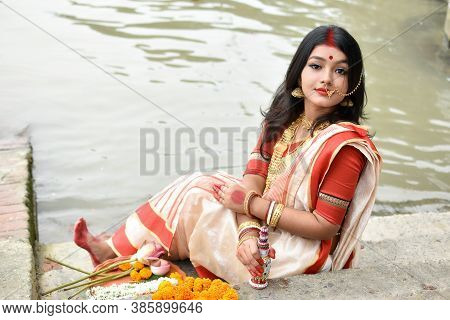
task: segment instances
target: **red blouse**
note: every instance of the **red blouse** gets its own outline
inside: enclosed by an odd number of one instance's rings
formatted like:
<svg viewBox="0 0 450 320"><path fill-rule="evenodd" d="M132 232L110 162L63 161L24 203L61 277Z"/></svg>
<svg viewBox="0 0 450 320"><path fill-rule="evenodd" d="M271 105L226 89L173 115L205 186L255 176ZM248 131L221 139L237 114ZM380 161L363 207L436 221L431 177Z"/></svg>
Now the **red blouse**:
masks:
<svg viewBox="0 0 450 320"><path fill-rule="evenodd" d="M340 225L344 218L348 207L352 199L361 173L366 163L366 158L360 151L351 146L344 146L338 153L331 164L329 169L324 178L322 185L318 191L319 195L315 210L315 212L333 224ZM262 140L262 134L261 134L256 145L251 154L244 174L255 174L267 178L268 169L270 160L266 160L262 158L259 152L259 148ZM273 152L275 141L264 145L263 150L264 154L270 158Z"/></svg>

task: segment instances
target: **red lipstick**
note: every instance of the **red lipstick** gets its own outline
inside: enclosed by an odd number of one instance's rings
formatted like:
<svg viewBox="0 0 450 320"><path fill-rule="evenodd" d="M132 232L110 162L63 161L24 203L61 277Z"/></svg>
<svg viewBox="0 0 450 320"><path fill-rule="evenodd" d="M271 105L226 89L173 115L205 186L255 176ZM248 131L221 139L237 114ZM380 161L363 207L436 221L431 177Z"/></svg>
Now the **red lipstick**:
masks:
<svg viewBox="0 0 450 320"><path fill-rule="evenodd" d="M327 96L327 90L323 88L318 88L316 89L315 89L318 94L325 96Z"/></svg>

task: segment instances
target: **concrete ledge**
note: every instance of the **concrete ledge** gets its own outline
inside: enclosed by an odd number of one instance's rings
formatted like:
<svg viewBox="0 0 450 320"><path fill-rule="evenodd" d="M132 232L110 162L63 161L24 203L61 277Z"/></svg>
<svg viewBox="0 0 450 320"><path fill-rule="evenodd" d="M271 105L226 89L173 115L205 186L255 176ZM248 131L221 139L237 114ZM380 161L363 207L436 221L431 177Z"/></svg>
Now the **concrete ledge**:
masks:
<svg viewBox="0 0 450 320"><path fill-rule="evenodd" d="M0 140L0 258L2 262L0 266L0 277L2 285L0 292L0 299L38 299L37 293L34 252L33 247L37 237L34 192L33 194L31 169L32 165L31 147L26 137L16 137Z"/></svg>
<svg viewBox="0 0 450 320"><path fill-rule="evenodd" d="M0 258L2 262L0 265L0 281L2 284L0 291L0 299L5 300L23 300L38 299L36 284L35 262L33 250L32 249L28 238L24 239L0 240Z"/></svg>

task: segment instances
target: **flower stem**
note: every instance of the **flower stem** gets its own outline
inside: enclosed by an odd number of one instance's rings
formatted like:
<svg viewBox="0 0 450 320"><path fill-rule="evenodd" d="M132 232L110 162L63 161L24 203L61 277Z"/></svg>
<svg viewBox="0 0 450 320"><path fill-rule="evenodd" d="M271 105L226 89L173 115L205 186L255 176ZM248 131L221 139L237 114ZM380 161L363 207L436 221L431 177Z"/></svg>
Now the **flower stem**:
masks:
<svg viewBox="0 0 450 320"><path fill-rule="evenodd" d="M74 286L64 288L63 291L66 291L81 287L86 286L86 285L90 286L98 284L101 284L110 280L112 280L116 279L116 277L120 275L120 277L118 278L128 275L131 271L132 270L127 270L127 271L117 274L106 276L102 278L90 281L86 283L78 284Z"/></svg>
<svg viewBox="0 0 450 320"><path fill-rule="evenodd" d="M69 300L74 298L74 297L78 295L87 289L97 284L99 284L112 280L118 279L127 275L125 274L130 272L126 271L125 272L115 275L105 278L94 281L91 283L85 284L85 286L83 287L74 294L68 297Z"/></svg>
<svg viewBox="0 0 450 320"><path fill-rule="evenodd" d="M54 262L58 264L66 267L79 272L82 273L87 274L89 275L90 273L86 271L72 266L62 262L50 257L46 257L44 258L50 261Z"/></svg>
<svg viewBox="0 0 450 320"><path fill-rule="evenodd" d="M72 299L83 292L89 288L89 286L85 286L87 287L82 287L82 288L72 295L68 297L68 300L71 300Z"/></svg>
<svg viewBox="0 0 450 320"><path fill-rule="evenodd" d="M97 271L90 274L77 280L67 283L52 289L46 292L42 293L42 297L49 294L53 292L72 285L80 282L87 279L99 274L109 271L114 269L120 265L125 263L129 263L135 260L136 259L131 259L123 261L117 262L109 266Z"/></svg>

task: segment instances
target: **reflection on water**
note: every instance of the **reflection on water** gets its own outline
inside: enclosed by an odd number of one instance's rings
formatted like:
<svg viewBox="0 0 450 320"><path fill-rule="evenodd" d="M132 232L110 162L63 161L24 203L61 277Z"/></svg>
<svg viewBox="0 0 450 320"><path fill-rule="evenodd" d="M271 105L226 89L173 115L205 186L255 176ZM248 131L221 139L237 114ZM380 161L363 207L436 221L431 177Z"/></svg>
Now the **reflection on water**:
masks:
<svg viewBox="0 0 450 320"><path fill-rule="evenodd" d="M369 124L376 134L374 139L384 158L383 172L374 214L385 214L448 210L450 197L450 119L448 114L450 102L448 54L441 47L446 6L444 1L356 1L291 1L246 0L238 1L112 1L44 1L37 2L15 1L14 8L98 66L94 66L5 8L0 8L0 18L3 23L0 39L2 50L0 109L9 116L0 119L1 133L6 134L30 124L34 155L41 241L68 241L72 220L83 214L100 231L119 221L139 203L179 176L174 170L161 169L159 174L148 176L140 174L139 128L179 128L183 122L197 131L206 127L233 127L242 128L258 126L260 119L259 108L267 106L274 91L281 81L291 57L302 38L312 28L322 24L335 23L347 28L359 41L366 58ZM222 136L210 146L219 154L221 168L237 176L241 174L245 157L256 137L236 138L232 146ZM201 157L199 141L187 142L181 153L168 146L159 153L164 160L180 161L181 166L186 165L189 153ZM435 14L372 55L379 47L433 10L442 7ZM181 121L168 116L167 111Z"/></svg>

